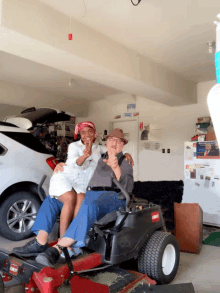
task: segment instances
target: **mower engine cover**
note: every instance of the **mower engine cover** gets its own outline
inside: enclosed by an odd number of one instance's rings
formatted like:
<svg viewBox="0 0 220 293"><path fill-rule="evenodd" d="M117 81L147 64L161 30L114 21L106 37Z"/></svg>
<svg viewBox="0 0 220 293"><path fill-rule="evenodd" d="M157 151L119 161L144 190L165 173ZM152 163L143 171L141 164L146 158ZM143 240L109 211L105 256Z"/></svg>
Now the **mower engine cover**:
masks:
<svg viewBox="0 0 220 293"><path fill-rule="evenodd" d="M159 206L150 204L146 208L140 209L137 207L135 211L129 212L121 229L117 231L116 227L122 220L126 216L126 211L117 211L116 214L115 219L109 223L103 224L102 219L94 224L93 229L88 232L89 240L87 247L92 250L101 254L103 263L108 263L114 265L133 258L137 257L139 252L143 246L146 241L155 230L163 230L165 226L161 210ZM95 232L97 226L104 234L100 233Z"/></svg>

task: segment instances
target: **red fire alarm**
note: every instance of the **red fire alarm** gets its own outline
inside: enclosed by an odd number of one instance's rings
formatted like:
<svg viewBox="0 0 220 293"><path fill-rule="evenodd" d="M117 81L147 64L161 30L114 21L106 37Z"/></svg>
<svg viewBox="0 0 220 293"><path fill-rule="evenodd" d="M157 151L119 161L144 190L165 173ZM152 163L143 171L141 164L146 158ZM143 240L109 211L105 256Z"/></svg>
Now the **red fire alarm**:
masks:
<svg viewBox="0 0 220 293"><path fill-rule="evenodd" d="M141 131L143 128L143 122L140 122L140 123L139 127Z"/></svg>
<svg viewBox="0 0 220 293"><path fill-rule="evenodd" d="M70 40L72 40L72 33L68 34L69 41Z"/></svg>

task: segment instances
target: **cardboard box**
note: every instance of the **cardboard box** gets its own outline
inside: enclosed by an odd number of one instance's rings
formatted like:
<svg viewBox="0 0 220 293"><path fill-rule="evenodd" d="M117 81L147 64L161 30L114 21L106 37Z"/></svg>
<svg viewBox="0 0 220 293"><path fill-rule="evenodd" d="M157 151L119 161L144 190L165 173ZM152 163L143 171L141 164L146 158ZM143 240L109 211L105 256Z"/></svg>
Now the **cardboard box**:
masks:
<svg viewBox="0 0 220 293"><path fill-rule="evenodd" d="M175 236L179 243L180 251L199 254L203 241L203 212L201 208L198 203L175 203L174 213L175 219Z"/></svg>
<svg viewBox="0 0 220 293"><path fill-rule="evenodd" d="M206 134L206 141L217 141L216 137L215 132L210 132Z"/></svg>
<svg viewBox="0 0 220 293"><path fill-rule="evenodd" d="M198 123L210 123L211 121L211 117L199 117L198 119Z"/></svg>

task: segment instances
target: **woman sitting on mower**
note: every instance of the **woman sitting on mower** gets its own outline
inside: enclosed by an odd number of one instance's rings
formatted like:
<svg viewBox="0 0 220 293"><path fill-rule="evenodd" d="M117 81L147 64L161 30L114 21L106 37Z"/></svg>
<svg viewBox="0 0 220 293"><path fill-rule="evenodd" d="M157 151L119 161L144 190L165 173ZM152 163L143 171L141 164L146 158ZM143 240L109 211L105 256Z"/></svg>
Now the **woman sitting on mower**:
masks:
<svg viewBox="0 0 220 293"><path fill-rule="evenodd" d="M94 143L98 135L95 126L92 122L86 121L76 125L74 136L75 140L80 133L81 140L70 144L68 150L68 155L66 163L63 167L63 172L60 172L56 169L50 181L49 193L50 197L60 201L63 205L60 216L60 238L64 235L70 223L77 213L84 198L89 181L93 174L101 154L105 153L105 147L99 145L95 145Z"/></svg>

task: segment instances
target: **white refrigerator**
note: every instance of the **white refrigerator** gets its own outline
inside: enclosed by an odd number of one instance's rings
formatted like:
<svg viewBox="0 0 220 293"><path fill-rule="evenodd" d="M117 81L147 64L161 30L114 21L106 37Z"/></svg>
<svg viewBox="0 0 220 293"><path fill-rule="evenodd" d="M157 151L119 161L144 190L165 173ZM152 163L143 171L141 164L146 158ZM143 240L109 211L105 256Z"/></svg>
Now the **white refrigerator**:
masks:
<svg viewBox="0 0 220 293"><path fill-rule="evenodd" d="M219 149L218 145L216 141L209 142L206 141L202 142L184 142L184 184L183 203L198 203L201 207L203 211L203 223L208 225L219 226L220 228L220 162Z"/></svg>

